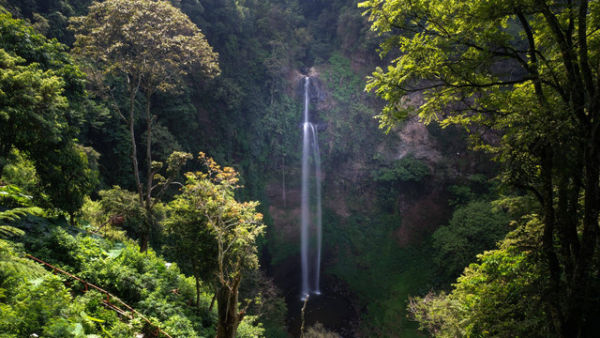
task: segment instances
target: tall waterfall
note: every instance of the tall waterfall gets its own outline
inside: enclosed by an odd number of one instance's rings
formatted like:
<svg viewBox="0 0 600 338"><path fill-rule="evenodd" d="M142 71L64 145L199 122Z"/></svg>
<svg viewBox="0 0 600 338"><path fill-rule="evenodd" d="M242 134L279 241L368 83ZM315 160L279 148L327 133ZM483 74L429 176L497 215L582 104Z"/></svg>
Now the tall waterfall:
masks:
<svg viewBox="0 0 600 338"><path fill-rule="evenodd" d="M303 135L302 165L301 206L301 257L302 279L302 298L305 299L312 292L316 294L320 294L320 271L322 236L321 176L320 158L318 140L318 131L314 124L310 122L309 111L309 103L310 77L304 77L304 112ZM315 224L316 238L316 245L315 264L313 268L312 276L314 279L313 286L309 283L311 272L309 261L310 238L309 233L311 229L311 224ZM310 170L310 161L311 154L315 169L314 173L315 189L314 201L315 205L311 208Z"/></svg>

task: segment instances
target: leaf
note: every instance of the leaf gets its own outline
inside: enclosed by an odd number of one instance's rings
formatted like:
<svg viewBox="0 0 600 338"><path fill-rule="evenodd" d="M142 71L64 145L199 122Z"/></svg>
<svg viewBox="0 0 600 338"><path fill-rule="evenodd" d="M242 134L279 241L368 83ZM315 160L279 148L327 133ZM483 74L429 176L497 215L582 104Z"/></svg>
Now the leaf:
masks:
<svg viewBox="0 0 600 338"><path fill-rule="evenodd" d="M114 259L120 256L124 249L124 245L121 243L119 243L115 245L115 248L108 251L107 256L108 259Z"/></svg>
<svg viewBox="0 0 600 338"><path fill-rule="evenodd" d="M85 319L100 323L104 323L106 321L101 319L100 319L93 317L92 317L88 315L83 311L81 311L80 314L81 317Z"/></svg>
<svg viewBox="0 0 600 338"><path fill-rule="evenodd" d="M85 334L85 332L82 324L80 323L76 323L74 328L71 331L71 333L75 336L80 336Z"/></svg>

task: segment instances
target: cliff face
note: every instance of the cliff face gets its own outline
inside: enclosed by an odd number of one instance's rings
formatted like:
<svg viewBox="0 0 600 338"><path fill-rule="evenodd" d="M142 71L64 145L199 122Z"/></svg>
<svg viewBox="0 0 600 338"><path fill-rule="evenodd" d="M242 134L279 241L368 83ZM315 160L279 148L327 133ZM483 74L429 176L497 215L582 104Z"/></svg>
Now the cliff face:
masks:
<svg viewBox="0 0 600 338"><path fill-rule="evenodd" d="M311 108L309 113L316 119L320 134L323 166L324 208L343 220L355 214L370 214L380 212L376 183L373 176L377 170L405 157L411 157L423 163L428 167L431 174L427 181L411 183L407 191L398 190L394 212L407 213L407 225L397 232L398 243L410 244L411 233L426 228L429 233L438 225L443 224L446 212L436 210L440 204L443 210L445 203L441 203L444 195L437 183L439 179L434 177L439 165L446 160L439 147L439 140L431 134L428 128L415 117L411 117L398 128L386 135L379 127L373 117L378 111L380 104L358 86L348 93L347 98L340 94L340 88L348 79L334 72L332 64L324 64L317 67L311 67L308 74L311 78L310 97ZM299 160L286 164L286 183L282 181L282 175L273 175L266 188L269 204L269 212L273 220L274 247L283 246L288 254L292 254L299 241L300 197L300 165ZM288 83L298 102L302 102L304 75L296 70ZM276 260L286 258L287 253L275 253ZM352 77L362 80L362 76L349 69ZM301 122L302 111L298 110L297 114L298 126ZM298 153L301 148L299 143L296 147ZM300 127L294 132L301 133Z"/></svg>
<svg viewBox="0 0 600 338"><path fill-rule="evenodd" d="M430 281L431 263L427 251L428 239L437 228L446 224L451 214L452 186L481 171L488 159L478 154L468 152L464 133L455 129L443 130L435 126L426 126L413 116L385 135L374 118L383 104L363 90L368 67L357 67L353 56L335 52L327 61L305 70L311 78L310 99L311 120L318 125L322 161L323 207L323 260L321 270L326 282L325 289L335 290L337 296L349 297L356 312L348 318L360 318L352 334L370 336L378 317L386 313L392 318L380 324L390 330L413 334L415 329L405 319L405 302L409 294L415 294ZM300 156L289 156L289 160L267 181L266 192L273 224L269 232L268 246L275 279L291 300L288 304L293 323L299 286L300 202ZM288 79L286 93L292 93L295 101L295 125L287 132L300 134L303 104L303 72L295 71ZM295 146L290 147L289 152L299 154L302 147L299 137ZM334 328L351 323L325 323L325 327ZM407 104L419 105L421 97L415 96ZM324 304L319 305L328 311L339 311Z"/></svg>

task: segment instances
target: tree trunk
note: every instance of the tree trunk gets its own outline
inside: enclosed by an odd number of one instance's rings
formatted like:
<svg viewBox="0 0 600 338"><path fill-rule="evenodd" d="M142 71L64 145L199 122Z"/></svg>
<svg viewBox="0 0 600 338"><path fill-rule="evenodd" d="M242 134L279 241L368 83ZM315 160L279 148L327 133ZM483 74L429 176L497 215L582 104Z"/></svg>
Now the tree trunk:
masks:
<svg viewBox="0 0 600 338"><path fill-rule="evenodd" d="M142 186L140 178L138 162L137 157L137 148L135 138L135 132L134 128L135 118L135 97L137 93L137 89L130 88L129 117L128 122L131 144L132 149L131 152L131 157L133 168L136 186L140 201L140 203L143 203L143 197Z"/></svg>
<svg viewBox="0 0 600 338"><path fill-rule="evenodd" d="M147 167L146 180L146 192L145 203L147 211L151 211L152 204L151 195L152 191L151 191L153 179L152 170L151 142L152 138L151 136L153 119L150 112L151 104L151 93L147 91L146 96L146 107L145 111L146 115L147 130L146 137L146 163Z"/></svg>
<svg viewBox="0 0 600 338"><path fill-rule="evenodd" d="M560 252L561 260L564 265L565 274L568 281L569 281L573 278L575 252L572 250L577 245L573 242L578 240L576 232L577 226L577 218L572 215L571 195L575 192L579 192L575 184L570 186L570 177L573 173L564 173L559 177L558 192L557 216L558 236L560 240ZM569 293L571 290L567 290Z"/></svg>
<svg viewBox="0 0 600 338"><path fill-rule="evenodd" d="M72 211L70 212L69 213L70 225L74 227L76 226L75 213L76 212Z"/></svg>
<svg viewBox="0 0 600 338"><path fill-rule="evenodd" d="M599 187L598 189L600 171L599 169L600 163L596 143L596 137L592 134L589 139L589 143L585 151L585 186L584 207L583 230L581 243L576 262L573 278L571 284L573 292L567 300L567 308L565 328L563 331L563 337L577 337L582 336L582 318L587 308L588 301L589 297L588 292L592 259L596 251L598 232L599 202Z"/></svg>
<svg viewBox="0 0 600 338"><path fill-rule="evenodd" d="M196 272L194 273L196 288L196 306L199 311L200 308L200 279Z"/></svg>
<svg viewBox="0 0 600 338"><path fill-rule="evenodd" d="M541 159L541 169L543 208L543 218L544 228L542 242L542 248L550 276L550 282L549 289L544 298L555 327L557 331L561 332L564 328L564 316L560 304L559 296L561 295L560 278L561 274L561 270L554 247L555 216L552 172L553 168L553 153L551 147L547 146L542 150Z"/></svg>
<svg viewBox="0 0 600 338"><path fill-rule="evenodd" d="M144 197L141 201L145 209L146 215L146 223L144 227L144 232L142 235L142 242L140 246L140 251L143 252L147 251L150 234L153 222L152 209L152 191L151 191L153 179L152 174L151 140L152 124L152 119L150 111L151 103L150 101L151 97L151 92L146 92L146 106L145 110L147 127L146 125L147 132L146 139L146 163L147 167L146 178L146 184L145 197L143 194L143 190L140 182L140 196Z"/></svg>
<svg viewBox="0 0 600 338"><path fill-rule="evenodd" d="M141 234L140 239L140 252L146 252L148 248L149 238L149 231L145 231ZM147 224L144 224L144 226L147 230Z"/></svg>
<svg viewBox="0 0 600 338"><path fill-rule="evenodd" d="M282 154L282 198L284 209L286 206L286 184L285 165L285 154Z"/></svg>
<svg viewBox="0 0 600 338"><path fill-rule="evenodd" d="M239 324L245 315L238 312L238 292L241 279L241 274L237 274L230 285L226 284L221 286L217 292L218 310L218 315L217 338L234 338L236 334Z"/></svg>

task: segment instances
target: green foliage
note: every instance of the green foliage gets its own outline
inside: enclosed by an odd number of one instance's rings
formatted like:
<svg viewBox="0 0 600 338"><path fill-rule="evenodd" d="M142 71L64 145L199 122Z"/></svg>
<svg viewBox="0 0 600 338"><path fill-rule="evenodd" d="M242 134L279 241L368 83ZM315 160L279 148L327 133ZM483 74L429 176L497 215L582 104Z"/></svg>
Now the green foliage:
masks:
<svg viewBox="0 0 600 338"><path fill-rule="evenodd" d="M65 321L60 322L62 329L58 328L55 322L61 319L61 312L70 305L71 298L59 277L49 275L45 275L48 277L37 280L35 284L28 281L24 283L23 288L16 288L12 289L16 294L8 295L8 304L3 304L2 311L2 322L0 329L4 332L22 336L29 336L35 333L56 337L68 332L69 323Z"/></svg>
<svg viewBox="0 0 600 338"><path fill-rule="evenodd" d="M26 275L32 277L38 277L43 275L44 270L39 266L24 257L21 249L11 241L7 239L11 237L21 236L25 233L22 230L14 227L6 226L0 226L0 308L3 300L6 295L12 285L6 284L12 280L14 275Z"/></svg>
<svg viewBox="0 0 600 338"><path fill-rule="evenodd" d="M201 152L199 158L205 162L208 169L207 173L198 172L185 174L188 180L186 185L170 207L174 210L184 212L178 216L189 216L192 217L184 221L201 227L196 230L202 233L202 224L211 233L219 249L218 254L219 273L224 278L234 275L241 269L258 269L258 259L256 249L254 244L258 236L262 234L264 227L261 223L263 215L255 211L258 202L236 202L234 193L236 189L240 188L238 175L233 168L229 167L222 168ZM170 221L171 231L176 232L184 224Z"/></svg>
<svg viewBox="0 0 600 338"><path fill-rule="evenodd" d="M135 0L124 3L119 1L96 2L91 5L87 16L71 19L72 27L76 34L75 52L90 58L106 73L117 73L128 77L135 84L129 84L134 88L139 85L146 91L154 92L172 89L178 79L186 73L186 69L196 64L211 77L219 74L217 57L201 32L183 13L166 1Z"/></svg>
<svg viewBox="0 0 600 338"><path fill-rule="evenodd" d="M102 305L103 296L94 292L89 293L85 296L74 299L67 288L63 285L63 280L46 272L41 266L24 257L23 248L10 241L0 238L0 330L8 336L29 336L35 334L53 337L70 337L81 336L85 331L112 334L117 332L110 330L106 331L102 325L98 326L95 324L108 322L109 325L119 321L118 316L113 312L106 310ZM30 213L35 212L35 207L17 208L2 212L0 218L7 217L14 222L17 217L22 215L21 208ZM118 332L125 333L129 335L133 334L134 327L126 327L124 332L122 327ZM11 235L21 235L23 231L16 228L10 228L20 232L10 231ZM93 314L93 317L87 315L85 311Z"/></svg>
<svg viewBox="0 0 600 338"><path fill-rule="evenodd" d="M394 212L398 205L398 199L402 196L406 196L415 195L424 185L426 179L432 175L431 169L422 161L409 154L401 159L393 161L387 164L380 164L375 161L374 166L378 169L373 169L370 176L376 184L377 201L384 211L389 212Z"/></svg>
<svg viewBox="0 0 600 338"><path fill-rule="evenodd" d="M133 235L137 237L142 231L142 229L137 229L143 225L145 212L139 200L139 197L136 193L125 190L117 186L116 186L109 190L103 190L99 192L100 200L99 202L103 217L100 225L109 222L111 216L122 217L119 221L125 229L129 229Z"/></svg>
<svg viewBox="0 0 600 338"><path fill-rule="evenodd" d="M303 336L307 338L338 338L341 337L337 334L333 332L327 330L321 323L317 322L316 324L312 326L307 329Z"/></svg>
<svg viewBox="0 0 600 338"><path fill-rule="evenodd" d="M331 97L325 98L332 103L319 114L327 125L327 129L321 134L321 138L329 141L321 149L329 155L323 158L325 167L331 167L340 162L361 160L373 154L376 140L380 137L372 119L374 112L366 103L366 94L362 91L363 80L359 74L352 68L350 59L336 51L329 59L322 75L324 86ZM354 142L347 142L350 138Z"/></svg>
<svg viewBox="0 0 600 338"><path fill-rule="evenodd" d="M84 197L91 193L98 183L98 172L90 168L88 157L82 146L72 144L61 151L53 151L52 158L47 160L53 162L44 162L38 164L37 169L40 179L40 189L49 195L50 199L51 205L67 212L72 216L78 211L83 204Z"/></svg>
<svg viewBox="0 0 600 338"><path fill-rule="evenodd" d="M88 203L89 212L96 215L95 225L100 231L102 227L112 228L118 228L126 230L130 237L135 238L139 238L147 230L144 228L146 212L143 206L139 201L139 195L116 186L108 190L103 190L99 192L100 200L98 201L99 205L95 207ZM156 202L152 211L152 219L160 222L164 217L165 211L162 202ZM152 228L154 234L153 238L158 242L160 229L156 228Z"/></svg>
<svg viewBox="0 0 600 338"><path fill-rule="evenodd" d="M74 40L73 36L67 29L69 17L84 12L93 0L63 0L43 1L29 0L25 1L21 0L2 0L0 3L17 17L23 17L31 21L36 31L50 38L56 38L61 42L70 45Z"/></svg>
<svg viewBox="0 0 600 338"><path fill-rule="evenodd" d="M114 224L129 230L130 235L140 236L144 230L143 198L124 189L138 189L130 174L132 147L144 148L144 140L151 138L152 160L140 165L142 181L147 176L162 185L153 191L160 191L171 176L147 170L160 167L155 161L165 162L173 149L185 150L206 149L221 163L233 164L241 174L246 190L237 190L237 200L262 200L257 210L267 212L269 207L264 189L276 177L287 176L287 189L294 189L297 183L292 178L297 170L299 136L298 124L302 107L293 94L292 72L297 69L303 71L314 63L321 74L322 88L329 93L324 102L319 102L318 122L327 128L319 130L324 157L324 167L331 184L325 187L333 194L356 174L369 178L374 167L365 165L379 149L380 139L371 117L374 104L362 90L362 76L356 70L370 63L373 36L365 32L367 25L352 1L344 0L299 1L295 0L183 0L171 2L200 27L219 55L222 77L209 82L204 81L203 67L185 69L187 76L159 88L174 91L153 93L151 100L136 93L133 108L137 115L146 103L152 103L152 131L144 130L143 116L136 116L131 122L138 137L132 144L127 144L129 130L124 126L118 113L110 118L101 107L85 106L88 120L82 126L79 141L92 145L101 153L100 166L104 191L99 202L85 203L85 213L96 229L104 224L102 233L113 238L125 239L109 229L109 216L123 216L123 223ZM432 269L425 253L398 248L394 240L394 227L399 221L357 217L339 221L335 233L330 229L329 237L339 239L332 248L340 257L340 269L335 273L351 281L353 290L361 295L361 304L369 310L361 322L371 330L364 334L398 332L405 336L410 333L403 319L405 295L419 288ZM71 33L64 30L69 15L85 15L89 0L4 0L32 21L38 30L67 42L73 41ZM94 59L95 67L89 68L89 78L105 80L96 100L111 102L114 111L127 105L127 77L111 71L120 64ZM111 51L127 53L129 45L142 40L154 48L156 36L147 36L147 19L165 19L169 16L141 12L131 16L138 23L127 26L124 39L118 39L116 49L102 48L95 51L107 55ZM131 286L118 284L119 291L141 297L136 290L141 283L135 278L127 278L132 271L111 266L104 271L106 284L114 277L131 282ZM406 171L396 170L395 163L383 176L389 175L396 185L423 181L418 166L405 166ZM191 317L174 314L166 322L172 335L195 336ZM210 250L205 249L214 242L197 235L198 249L180 238L172 243L205 252L201 264L212 264ZM191 222L198 213L172 210L173 219L190 229L197 230L205 220L197 216L198 224ZM270 231L268 243L282 249L272 253L274 261L294 251L296 246L287 243L271 244L279 234ZM201 306L205 309L210 298L207 287L213 274L201 273ZM260 335L257 325L248 326L245 318L238 330L239 335ZM145 71L167 67L172 75L174 63L158 58L158 68L137 62ZM155 303L156 312L169 308L159 293L148 303ZM179 291L192 300L195 288L191 280ZM192 257L183 250L177 260L186 272L193 270L183 259ZM77 244L64 239L65 250L58 251L67 258ZM362 201L379 199L368 192L361 191ZM105 252L118 258L123 252L116 247ZM160 221L162 211L159 203L152 216ZM278 302L274 311L283 317L285 309ZM262 318L268 336L273 332ZM128 330L118 334L113 336L132 336ZM349 212L363 214L362 206ZM100 115L104 111L104 117L91 119L90 115ZM72 90L66 89L62 93L68 98ZM122 189L107 190L118 183ZM387 196L398 197L397 189ZM171 23L187 22L187 17ZM378 186L390 185L383 179ZM208 329L202 335L214 336ZM125 7L140 3L132 0ZM171 245L169 255L177 246ZM79 330L75 324L69 330ZM103 270L99 263L94 269ZM250 283L246 274L244 284ZM121 24L124 17L116 17ZM102 44L110 39L99 39Z"/></svg>
<svg viewBox="0 0 600 338"><path fill-rule="evenodd" d="M15 222L24 216L29 215L42 215L44 210L32 204L32 196L24 194L23 190L14 185L0 185L0 208L5 210L0 211L0 226L8 228L0 228L0 235L5 231L9 232L14 231L9 229L8 225Z"/></svg>
<svg viewBox="0 0 600 338"><path fill-rule="evenodd" d="M465 206L456 209L448 225L440 227L433 235L434 260L440 272L440 278L444 280L454 280L467 265L475 260L476 255L494 247L497 242L501 240L508 231L509 217L502 211L494 210L491 204L487 202L471 202Z"/></svg>
<svg viewBox="0 0 600 338"><path fill-rule="evenodd" d="M169 203L167 211L168 215L164 222L165 231L172 237L171 243L168 247L169 255L176 257L178 262L194 275L194 277L199 281L203 279L214 285L216 277L216 272L218 268L217 259L217 245L215 235L207 225L207 219L203 210L196 207L205 196L192 194L190 189L185 196L180 195L176 199ZM199 298L201 290L197 289Z"/></svg>
<svg viewBox="0 0 600 338"><path fill-rule="evenodd" d="M11 272L24 273L28 273L32 275L39 275L40 269L23 258L18 249L9 239L14 237L23 236L26 232L14 226L17 221L28 215L41 215L44 211L38 207L32 205L30 196L23 194L22 190L16 186L10 185L0 186L0 217L0 272L0 280L7 278ZM0 292L0 299L2 293ZM2 290L1 284L0 289Z"/></svg>
<svg viewBox="0 0 600 338"><path fill-rule="evenodd" d="M264 337L265 335L265 330L262 326L262 324L258 322L258 318L255 316L245 316L244 318L238 327L235 337L245 338Z"/></svg>
<svg viewBox="0 0 600 338"><path fill-rule="evenodd" d="M377 68L367 82L367 90L371 90L388 102L378 117L382 127L389 129L414 112L425 122L438 121L442 126L455 125L464 127L469 133L474 145L495 155L503 170L500 180L517 195L529 194L538 201L532 210L539 214L544 226L542 250L550 282L544 286L548 297L543 300L555 334L563 337L589 334L598 330L594 309L599 307L598 298L590 297L597 278L598 262L591 258L599 249L598 232L600 209L600 151L597 146L600 142L600 107L597 103L596 93L600 92L598 63L600 34L592 28L600 23L600 7L596 1L581 1L564 6L561 1L433 1L369 0L361 3L372 22L372 29L387 39L381 45L382 55L392 55L392 61L385 69ZM411 102L417 96L423 103Z"/></svg>
<svg viewBox="0 0 600 338"><path fill-rule="evenodd" d="M426 164L410 155L398 160L396 160L388 167L380 169L372 173L373 181L385 184L396 184L400 182L420 182L425 178L431 174L429 168Z"/></svg>
<svg viewBox="0 0 600 338"><path fill-rule="evenodd" d="M390 331L402 336L411 337L416 334L415 326L405 318L408 295L426 291L430 285L426 281L431 280L434 270L429 257L430 245L424 243L419 247L400 247L397 241L397 236L394 232L400 225L401 221L398 216L382 215L371 216L353 215L343 221L330 210L326 209L324 215L324 242L333 247L339 252L335 264L327 270L346 282L360 305L365 307L366 311L361 317L360 333L366 336L381 335L385 337Z"/></svg>
<svg viewBox="0 0 600 338"><path fill-rule="evenodd" d="M6 49L0 49L0 65L3 70L0 85L2 96L2 105L0 113L4 127L2 133L2 147L0 155L6 156L13 146L26 151L31 151L34 145L47 143L56 144L60 141L62 134L66 132L68 127L62 112L67 106L67 100L62 94L64 84L63 80L52 71L45 71L37 64L23 65L26 60L18 56L9 54ZM11 19L7 14L0 14L0 22L5 23ZM8 28L5 24L4 29Z"/></svg>
<svg viewBox="0 0 600 338"><path fill-rule="evenodd" d="M0 66L3 70L0 79L0 119L3 125L0 135L0 157L6 157L13 151L20 151L22 156L28 157L33 163L39 179L39 189L48 195L51 205L72 214L83 204L83 196L91 192L97 182L97 173L89 169L87 157L75 144L73 138L82 115L80 110L85 101L84 82L83 74L73 64L64 47L55 41L50 41L35 32L21 20L14 19L3 11L0 15Z"/></svg>
<svg viewBox="0 0 600 338"><path fill-rule="evenodd" d="M545 337L552 336L551 325L546 319L546 313L542 304L543 294L541 287L544 283L543 266L536 251L540 249L540 241L541 225L538 219L532 217L527 224L513 231L500 243L498 248L478 255L478 262L468 266L458 280L449 294L444 293L436 294L431 293L424 297L412 299L409 306L409 310L415 320L419 321L422 329L437 337L478 336L512 336Z"/></svg>
<svg viewBox="0 0 600 338"><path fill-rule="evenodd" d="M159 186L164 189L168 184L163 176L155 177L162 164L152 160L152 133L156 118L151 109L154 93L176 92L183 78L191 70L210 78L217 76L220 72L217 60L218 54L214 52L201 31L177 8L167 1L136 0L126 2L109 0L102 2L96 2L91 5L87 16L71 18L71 28L77 34L73 52L83 57L92 67L91 71L101 73L91 77L97 82L99 95L111 96L111 104L118 116L128 127L131 147L130 151L136 190L139 196L139 202L145 209L145 219L140 238L141 250L147 250L151 229L155 222L152 218L154 190L157 186L153 183L156 177L159 181ZM143 183L138 160L135 126L138 114L136 110L138 94L142 94L146 129L145 134L145 183ZM124 114L119 107L120 103L114 93L115 87L124 85L126 89L128 111ZM171 144L175 144L174 139L167 131L159 126L159 141L169 140ZM186 163L187 156L183 156L184 161L178 161L179 168ZM179 157L184 153L175 153L170 156ZM173 149L163 150L163 154Z"/></svg>
<svg viewBox="0 0 600 338"><path fill-rule="evenodd" d="M33 162L16 149L13 149L9 157L8 163L3 166L0 180L3 182L10 183L20 187L26 191L30 192L34 192L37 184L39 184L39 180Z"/></svg>
<svg viewBox="0 0 600 338"><path fill-rule="evenodd" d="M275 168L281 169L283 176L291 169L286 168L291 164L299 161L299 152L293 151L300 142L301 133L297 132L298 112L302 112L302 108L296 98L284 95L274 102L269 106L261 120L264 129L261 128L262 136L271 152L268 156L267 164Z"/></svg>
<svg viewBox="0 0 600 338"><path fill-rule="evenodd" d="M214 160L200 153L199 157L207 166L207 173L186 173L188 181L182 192L170 205L171 215L165 224L168 231L176 237L176 245L191 266L198 285L201 274L214 275L219 285L217 295L219 319L217 333L217 337L233 337L236 333L239 325L244 316L238 312L238 290L244 271L258 269L258 261L256 239L263 233L262 215L255 210L258 202L239 202L235 200L234 192L238 187L238 174L230 167L221 168Z"/></svg>
<svg viewBox="0 0 600 338"><path fill-rule="evenodd" d="M146 253L140 253L139 248L132 241L116 242L82 233L75 235L47 223L42 223L40 228L34 228L27 231L33 235L22 238L27 249L34 255L107 290L155 322L159 327L175 337L204 336L214 335L214 326L216 315L208 310L213 295L203 283L199 308L192 306L195 293L194 281L181 274L176 264L167 263L150 250ZM82 295L83 287L80 283L71 281L70 291L74 295L66 303L88 302L85 297L91 298L87 307L71 309L63 303L49 304L57 313L66 314L69 323L76 320L82 323L85 333L103 333L101 326L114 336L130 335L142 329L142 322L132 321L127 326L123 326L115 313L104 308L101 301L104 296L100 295L88 297L95 292ZM88 326L82 321L80 314L83 310L88 316L106 321L102 323L88 319ZM27 298L22 302L34 312L41 310ZM47 292L56 292L55 288L45 288ZM15 312L22 313L14 309L15 305L9 303ZM50 321L36 327L49 325ZM68 326L69 331L75 327Z"/></svg>
<svg viewBox="0 0 600 338"><path fill-rule="evenodd" d="M244 281L240 288L240 298L247 302L251 302L246 312L256 318L250 319L260 321L264 328L266 337L288 337L287 327L286 329L287 307L281 290L279 290L273 281L261 270L246 271Z"/></svg>
<svg viewBox="0 0 600 338"><path fill-rule="evenodd" d="M448 188L448 191L454 196L453 200L449 202L452 205L460 205L465 204L469 201L473 200L476 195L474 194L469 186L461 185L453 185Z"/></svg>
<svg viewBox="0 0 600 338"><path fill-rule="evenodd" d="M33 207L33 197L25 192L25 191L18 186L11 184L5 185L0 185L0 205L3 207Z"/></svg>

